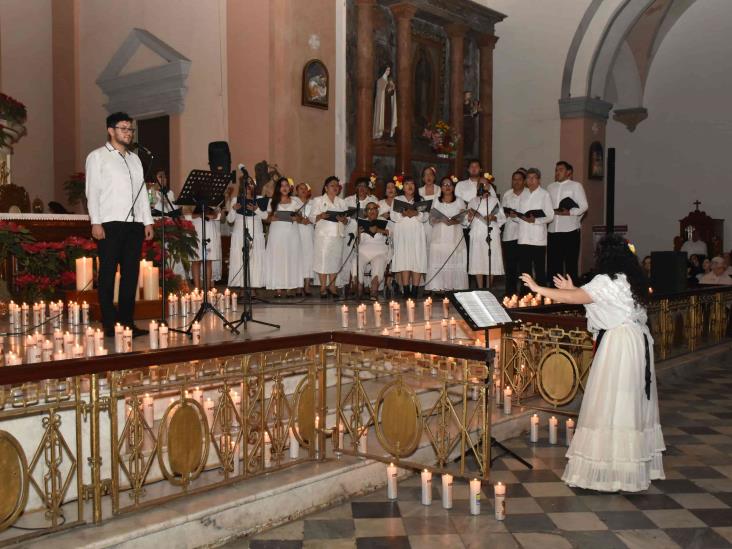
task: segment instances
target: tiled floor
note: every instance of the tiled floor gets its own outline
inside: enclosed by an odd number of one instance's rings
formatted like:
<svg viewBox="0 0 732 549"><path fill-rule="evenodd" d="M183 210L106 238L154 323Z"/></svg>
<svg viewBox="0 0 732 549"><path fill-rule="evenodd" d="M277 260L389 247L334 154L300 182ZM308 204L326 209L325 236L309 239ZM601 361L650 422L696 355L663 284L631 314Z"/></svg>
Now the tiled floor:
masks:
<svg viewBox="0 0 732 549"><path fill-rule="evenodd" d="M732 387L732 371L709 366L688 384L662 384L660 388L662 421L668 449L664 458L667 480L657 482L644 494L605 494L567 487L560 479L564 466L564 447L548 445L545 431L539 444L532 445L525 439L513 439L506 444L531 461L535 470L527 470L514 460L501 458L493 465L492 480L507 483L507 517L500 523L493 517L492 486L484 486L481 516L469 516L467 484L456 483L454 508L448 511L441 507L439 482L434 483L433 504L427 507L420 504L419 477L412 477L399 483L398 501L387 501L385 489L246 539L231 542L227 547L274 548L432 548L570 548L703 548L732 547L732 399L726 398Z"/></svg>

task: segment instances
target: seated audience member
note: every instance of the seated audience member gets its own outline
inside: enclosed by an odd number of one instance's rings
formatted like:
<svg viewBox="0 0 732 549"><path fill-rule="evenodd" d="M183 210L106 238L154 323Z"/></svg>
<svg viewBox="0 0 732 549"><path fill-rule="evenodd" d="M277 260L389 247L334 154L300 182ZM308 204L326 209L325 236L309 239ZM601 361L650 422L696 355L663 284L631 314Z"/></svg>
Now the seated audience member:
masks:
<svg viewBox="0 0 732 549"><path fill-rule="evenodd" d="M715 285L732 285L732 277L725 273L726 269L724 258L717 256L711 260L711 272L704 275L700 280L700 284Z"/></svg>
<svg viewBox="0 0 732 549"><path fill-rule="evenodd" d="M641 264L643 270L649 280L650 280L651 276L651 257L649 256L645 256L642 261Z"/></svg>
<svg viewBox="0 0 732 549"><path fill-rule="evenodd" d="M702 263L702 271L696 275L697 279L697 280L701 280L702 277L707 274L711 272L711 260L709 259L704 259Z"/></svg>
<svg viewBox="0 0 732 549"><path fill-rule="evenodd" d="M723 255L723 259L725 263L726 271L725 271L727 275L732 276L732 253L730 252L725 252Z"/></svg>

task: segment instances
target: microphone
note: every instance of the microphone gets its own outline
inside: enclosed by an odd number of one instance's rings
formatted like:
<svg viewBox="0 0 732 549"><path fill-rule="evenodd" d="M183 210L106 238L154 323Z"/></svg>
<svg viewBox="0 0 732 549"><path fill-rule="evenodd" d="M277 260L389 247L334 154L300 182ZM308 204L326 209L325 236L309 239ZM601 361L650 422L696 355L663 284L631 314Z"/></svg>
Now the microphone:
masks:
<svg viewBox="0 0 732 549"><path fill-rule="evenodd" d="M245 179L248 179L249 177L248 171L243 163L239 163L237 167L238 169L243 175Z"/></svg>
<svg viewBox="0 0 732 549"><path fill-rule="evenodd" d="M139 143L136 142L132 144L133 147L137 149L142 149L146 154L152 158L154 158L153 154L148 148L143 145Z"/></svg>

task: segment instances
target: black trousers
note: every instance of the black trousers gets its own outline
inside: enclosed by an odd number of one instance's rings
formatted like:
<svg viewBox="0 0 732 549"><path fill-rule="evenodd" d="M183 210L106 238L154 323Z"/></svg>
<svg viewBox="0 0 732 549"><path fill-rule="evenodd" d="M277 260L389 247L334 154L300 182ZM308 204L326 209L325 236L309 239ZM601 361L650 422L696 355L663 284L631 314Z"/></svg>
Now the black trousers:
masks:
<svg viewBox="0 0 732 549"><path fill-rule="evenodd" d="M578 264L580 248L580 229L571 232L553 233L548 233L547 262L548 281L551 286L555 274L571 275L573 281L577 282L578 278Z"/></svg>
<svg viewBox="0 0 732 549"><path fill-rule="evenodd" d="M105 331L112 330L117 322L127 326L133 326L135 299L138 288L139 265L144 237L144 227L141 223L133 222L121 222L115 221L102 224L105 232L105 238L97 242L99 261L98 293L103 324ZM119 265L120 279L118 302L118 307L116 310L113 302L114 296L115 275Z"/></svg>
<svg viewBox="0 0 732 549"><path fill-rule="evenodd" d="M517 294L518 277L520 264L519 247L517 240L503 241L503 255L506 280L505 282L506 294L510 296L511 295Z"/></svg>
<svg viewBox="0 0 732 549"><path fill-rule="evenodd" d="M532 274L537 283L542 286L546 285L546 246L522 245L518 245L520 260L520 268L522 273ZM527 287L522 285L520 294L526 295L529 291Z"/></svg>

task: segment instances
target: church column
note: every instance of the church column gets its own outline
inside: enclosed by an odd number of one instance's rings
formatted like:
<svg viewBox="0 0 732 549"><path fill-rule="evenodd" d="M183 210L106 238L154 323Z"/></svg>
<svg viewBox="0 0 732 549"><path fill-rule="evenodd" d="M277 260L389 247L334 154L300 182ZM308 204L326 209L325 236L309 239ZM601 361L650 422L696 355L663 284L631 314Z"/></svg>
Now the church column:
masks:
<svg viewBox="0 0 732 549"><path fill-rule="evenodd" d="M451 83L450 90L450 102L451 124L453 131L460 137L457 146L456 154L453 163L453 173L461 179L463 174L464 138L463 99L464 87L464 39L468 28L464 25L454 23L447 26L446 30L450 40L450 51L451 55L450 64Z"/></svg>
<svg viewBox="0 0 732 549"><path fill-rule="evenodd" d="M411 123L412 119L412 36L411 21L416 12L416 8L408 4L398 4L390 7L397 21L397 143L396 172L403 172L411 175L412 131Z"/></svg>
<svg viewBox="0 0 732 549"><path fill-rule="evenodd" d="M483 169L492 172L493 120L493 53L498 37L486 34L480 36L478 43L480 52L480 101L481 107L479 127L479 159Z"/></svg>
<svg viewBox="0 0 732 549"><path fill-rule="evenodd" d="M373 123L374 77L373 13L376 0L356 0L357 14L357 42L356 79L357 83L356 102L356 153L355 168L351 177L352 181L361 176L368 176L371 171L373 156L373 148L372 129Z"/></svg>

